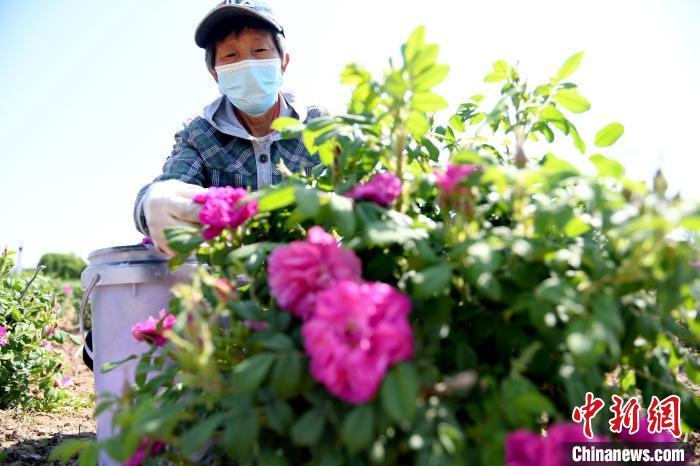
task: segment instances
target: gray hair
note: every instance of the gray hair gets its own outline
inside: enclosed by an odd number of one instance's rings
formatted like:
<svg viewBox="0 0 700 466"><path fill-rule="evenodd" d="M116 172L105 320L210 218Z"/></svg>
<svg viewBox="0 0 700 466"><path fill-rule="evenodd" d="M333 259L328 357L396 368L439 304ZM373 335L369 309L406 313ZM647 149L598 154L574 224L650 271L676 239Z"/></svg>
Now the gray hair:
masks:
<svg viewBox="0 0 700 466"><path fill-rule="evenodd" d="M224 24L223 27L218 28L218 31L212 34L205 49L205 62L208 70L212 73L215 71L216 48L216 44L232 33L239 34L245 29L253 29L267 31L272 35L273 41L281 59L284 61L285 51L286 53L285 40L283 35L262 21L257 21L249 19L245 23L241 22L237 22L229 24Z"/></svg>

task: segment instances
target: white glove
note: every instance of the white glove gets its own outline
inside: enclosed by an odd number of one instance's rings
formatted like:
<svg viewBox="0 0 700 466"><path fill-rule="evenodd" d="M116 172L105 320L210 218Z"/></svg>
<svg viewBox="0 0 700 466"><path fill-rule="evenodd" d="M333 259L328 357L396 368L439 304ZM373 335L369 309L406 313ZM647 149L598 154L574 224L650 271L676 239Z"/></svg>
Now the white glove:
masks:
<svg viewBox="0 0 700 466"><path fill-rule="evenodd" d="M143 198L143 208L148 230L154 245L157 249L171 256L176 256L176 252L168 248L164 235L165 228L175 226L199 226L198 214L203 206L192 201L197 194L204 193L208 189L173 179L153 183L146 192Z"/></svg>

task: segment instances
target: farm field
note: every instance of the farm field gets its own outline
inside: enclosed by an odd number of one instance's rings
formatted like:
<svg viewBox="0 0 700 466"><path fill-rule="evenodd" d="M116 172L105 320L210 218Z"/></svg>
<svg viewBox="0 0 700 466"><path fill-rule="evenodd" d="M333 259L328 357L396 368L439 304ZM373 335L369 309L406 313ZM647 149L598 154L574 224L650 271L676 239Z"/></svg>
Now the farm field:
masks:
<svg viewBox="0 0 700 466"><path fill-rule="evenodd" d="M65 365L69 367L72 373L73 384L66 387L70 395L69 405L55 412L24 412L17 410L0 410L0 464L11 466L38 465L52 464L48 458L53 448L68 439L81 438L89 439L95 437L94 402L94 384L92 372L83 364L81 348L68 341L60 347L63 354ZM76 337L79 329L68 321L63 329ZM69 461L70 465L79 463L76 459Z"/></svg>

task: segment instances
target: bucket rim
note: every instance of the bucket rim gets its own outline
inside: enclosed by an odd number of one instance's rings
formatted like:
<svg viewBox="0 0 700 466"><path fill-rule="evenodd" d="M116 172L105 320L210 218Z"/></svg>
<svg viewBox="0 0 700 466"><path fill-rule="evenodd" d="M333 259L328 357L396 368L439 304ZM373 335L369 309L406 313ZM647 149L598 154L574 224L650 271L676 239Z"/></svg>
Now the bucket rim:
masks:
<svg viewBox="0 0 700 466"><path fill-rule="evenodd" d="M88 254L88 258L99 255L120 252L136 250L149 250L151 249L142 244L135 244L129 245L116 246L104 248L97 249L92 251Z"/></svg>

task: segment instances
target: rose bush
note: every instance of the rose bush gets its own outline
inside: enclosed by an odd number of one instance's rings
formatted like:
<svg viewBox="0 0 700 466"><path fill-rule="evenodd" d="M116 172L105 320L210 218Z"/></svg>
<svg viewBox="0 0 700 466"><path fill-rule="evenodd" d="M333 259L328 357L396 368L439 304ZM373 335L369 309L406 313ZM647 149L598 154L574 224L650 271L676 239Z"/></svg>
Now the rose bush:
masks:
<svg viewBox="0 0 700 466"><path fill-rule="evenodd" d="M61 344L74 337L59 329L60 315L59 299L62 292L55 288L51 280L41 275L19 275L11 273L13 266L12 253L4 249L0 258L0 409L15 408L19 407L31 409L49 410L58 407L69 395L61 388L71 383L70 377L65 374L60 351L52 343Z"/></svg>
<svg viewBox="0 0 700 466"><path fill-rule="evenodd" d="M587 390L608 401L613 393L641 397L646 407L651 396L681 395L684 431L700 427L700 402L676 377L681 370L694 382L700 382L696 351L700 342L695 234L700 226L699 206L668 195L661 173L651 189L626 177L622 165L601 153L621 136L622 126L614 122L598 132L591 152L570 118L591 106L569 79L583 55L573 55L548 82L532 87L505 61L496 62L485 80L501 86L494 99L475 94L443 125L436 124L434 114L448 103L431 89L446 77L449 67L437 63L437 46L424 43L424 31L419 27L402 47L401 56L379 81L355 64L342 72L342 81L353 86L347 113L303 124L283 117L274 124L285 135L303 134L305 144L323 161L309 177L290 173L282 184L236 198L235 204L204 219L204 231L185 227L167 231L169 246L180 253L170 263L174 267L193 252L209 268L198 273L191 285L177 286L170 311L177 319L163 335L167 343L141 356L135 383L117 400L106 400L97 410L116 402L118 435L102 444L70 444L56 454L66 458L82 447L92 456L101 447L118 460L148 460L142 445L158 445L150 453L177 463L291 465L420 465L503 464L509 434L513 457L524 461L541 452L560 452L559 445L530 433L546 429L570 439L572 407L582 404ZM609 412L603 409L595 419L595 434L606 435ZM578 154L571 154L561 135L571 139Z"/></svg>

